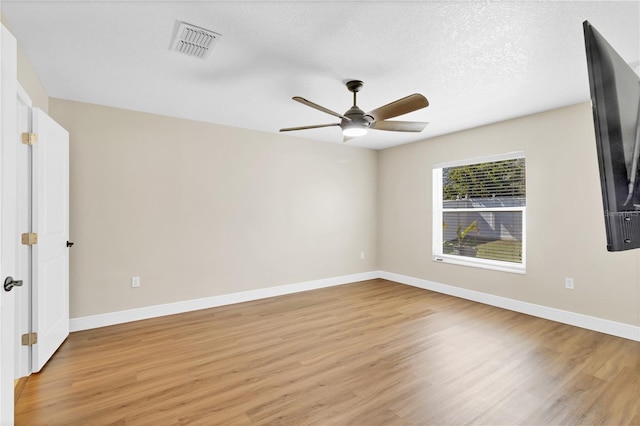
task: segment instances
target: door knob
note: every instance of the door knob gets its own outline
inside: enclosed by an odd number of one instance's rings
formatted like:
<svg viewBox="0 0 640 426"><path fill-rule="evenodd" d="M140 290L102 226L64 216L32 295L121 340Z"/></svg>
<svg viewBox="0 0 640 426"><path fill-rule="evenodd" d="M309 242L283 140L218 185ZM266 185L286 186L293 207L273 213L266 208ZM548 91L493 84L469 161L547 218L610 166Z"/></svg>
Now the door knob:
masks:
<svg viewBox="0 0 640 426"><path fill-rule="evenodd" d="M8 292L8 291L12 291L13 287L24 285L22 280L14 280L13 277L9 276L5 278L4 285L4 290Z"/></svg>

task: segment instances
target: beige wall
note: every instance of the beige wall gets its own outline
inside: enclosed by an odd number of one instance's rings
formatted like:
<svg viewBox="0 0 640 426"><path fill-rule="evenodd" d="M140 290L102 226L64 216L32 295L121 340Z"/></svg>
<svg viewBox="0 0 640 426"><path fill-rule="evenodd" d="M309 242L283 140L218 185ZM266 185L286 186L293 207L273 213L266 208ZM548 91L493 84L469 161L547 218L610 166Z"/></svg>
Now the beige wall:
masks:
<svg viewBox="0 0 640 426"><path fill-rule="evenodd" d="M32 66L21 47L18 47L17 58L17 70L18 80L31 99L33 107L37 107L48 113L48 104L49 98L46 92Z"/></svg>
<svg viewBox="0 0 640 426"><path fill-rule="evenodd" d="M376 212L377 152L343 145L320 143L286 136L246 130L51 98L50 115L70 132L71 238L76 244L72 249L70 279L71 319L91 315L376 270ZM131 289L131 276L141 276L141 289ZM367 253L364 261L360 259L360 251Z"/></svg>
<svg viewBox="0 0 640 426"><path fill-rule="evenodd" d="M640 250L612 253L607 252L590 103L582 104L444 136L380 152L378 173L379 257L381 270L410 276L500 296L634 325L640 325ZM521 150L525 151L527 172L527 273L523 275L438 263L431 260L432 186L432 164ZM564 277L573 277L576 283L573 291L564 289Z"/></svg>

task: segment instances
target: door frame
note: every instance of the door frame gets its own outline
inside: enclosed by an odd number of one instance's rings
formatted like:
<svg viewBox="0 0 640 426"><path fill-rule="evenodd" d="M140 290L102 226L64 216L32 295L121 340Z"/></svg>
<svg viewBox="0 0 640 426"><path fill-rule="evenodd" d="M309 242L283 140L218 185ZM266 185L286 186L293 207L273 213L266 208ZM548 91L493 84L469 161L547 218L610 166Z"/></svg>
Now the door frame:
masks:
<svg viewBox="0 0 640 426"><path fill-rule="evenodd" d="M17 116L17 41L4 25L0 25L0 155L0 278L3 282L5 277L10 275L17 279L16 251L18 232L16 220L17 216L16 202L17 196L17 154L18 150L16 130ZM10 425L14 423L14 372L15 320L15 294L19 289L8 292L0 288L0 425Z"/></svg>
<svg viewBox="0 0 640 426"><path fill-rule="evenodd" d="M16 331L15 339L16 345L15 350L15 379L28 376L32 373L32 347L18 344L21 340L21 335L32 332L32 285L31 276L32 272L31 253L31 246L19 246L18 251L18 260L19 274L24 283L22 289L16 294L15 317ZM32 232L32 200L31 146L23 145L18 154L18 162L20 166L18 172L18 203L19 215L17 219L21 232ZM32 132L32 100L19 82L17 88L17 101L16 132L17 136L23 131ZM20 107L26 107L26 117L25 128L22 128Z"/></svg>

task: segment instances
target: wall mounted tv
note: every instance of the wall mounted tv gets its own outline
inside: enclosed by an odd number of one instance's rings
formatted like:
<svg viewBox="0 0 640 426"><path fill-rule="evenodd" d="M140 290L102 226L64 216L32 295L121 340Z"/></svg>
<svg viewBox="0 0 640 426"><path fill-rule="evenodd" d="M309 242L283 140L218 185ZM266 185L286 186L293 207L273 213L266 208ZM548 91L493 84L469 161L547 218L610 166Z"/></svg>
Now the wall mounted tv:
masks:
<svg viewBox="0 0 640 426"><path fill-rule="evenodd" d="M640 248L640 178L639 174L640 152L640 78L632 69L589 22L585 21L583 25L597 149L607 242L607 250L618 251Z"/></svg>

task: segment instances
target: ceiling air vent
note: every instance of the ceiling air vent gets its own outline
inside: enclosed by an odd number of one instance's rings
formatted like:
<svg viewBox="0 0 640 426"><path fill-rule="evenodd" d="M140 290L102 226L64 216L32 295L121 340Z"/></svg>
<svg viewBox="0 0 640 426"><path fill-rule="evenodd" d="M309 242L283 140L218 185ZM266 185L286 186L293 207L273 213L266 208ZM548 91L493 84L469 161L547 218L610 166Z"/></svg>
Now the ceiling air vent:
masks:
<svg viewBox="0 0 640 426"><path fill-rule="evenodd" d="M178 22L178 27L171 44L170 49L186 55L204 59L209 56L216 42L222 35L184 22Z"/></svg>

